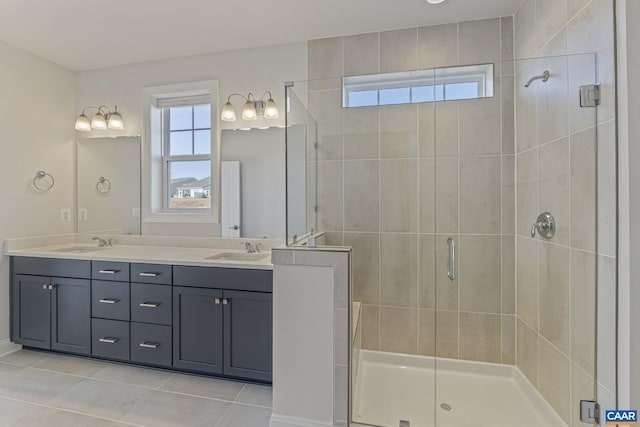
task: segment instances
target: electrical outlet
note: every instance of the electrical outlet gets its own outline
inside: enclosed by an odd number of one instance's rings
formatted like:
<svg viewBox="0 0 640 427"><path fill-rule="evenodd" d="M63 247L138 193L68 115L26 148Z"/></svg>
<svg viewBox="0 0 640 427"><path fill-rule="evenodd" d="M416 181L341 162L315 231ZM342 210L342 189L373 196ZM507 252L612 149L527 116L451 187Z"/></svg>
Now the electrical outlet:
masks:
<svg viewBox="0 0 640 427"><path fill-rule="evenodd" d="M71 220L71 210L69 209L61 209L60 212L60 220L63 222L67 222Z"/></svg>
<svg viewBox="0 0 640 427"><path fill-rule="evenodd" d="M84 221L88 220L88 210L85 208L80 208L78 214L78 219L82 221Z"/></svg>
<svg viewBox="0 0 640 427"><path fill-rule="evenodd" d="M140 208L133 208L132 211L132 217L135 218L140 218Z"/></svg>

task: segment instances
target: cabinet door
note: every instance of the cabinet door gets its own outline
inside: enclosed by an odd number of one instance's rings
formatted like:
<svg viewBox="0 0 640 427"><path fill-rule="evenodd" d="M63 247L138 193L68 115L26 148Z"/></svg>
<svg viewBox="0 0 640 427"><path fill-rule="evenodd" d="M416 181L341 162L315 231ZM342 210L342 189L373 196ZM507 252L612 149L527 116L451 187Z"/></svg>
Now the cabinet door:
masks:
<svg viewBox="0 0 640 427"><path fill-rule="evenodd" d="M204 372L221 374L223 370L222 364L223 352L222 348L223 316L221 300L222 296L222 291L215 289L206 289L182 287L173 287L173 367Z"/></svg>
<svg viewBox="0 0 640 427"><path fill-rule="evenodd" d="M225 291L223 300L225 331L224 330L225 344L224 374L232 376L265 381L272 381L272 294L268 293L237 291Z"/></svg>
<svg viewBox="0 0 640 427"><path fill-rule="evenodd" d="M13 340L17 343L30 347L50 349L51 341L51 306L50 301L52 292L47 288L51 283L50 278L40 276L14 275L12 296L14 311L12 312L14 333Z"/></svg>
<svg viewBox="0 0 640 427"><path fill-rule="evenodd" d="M91 354L91 315L90 280L80 279L52 278L52 288L51 320L51 349L81 354Z"/></svg>

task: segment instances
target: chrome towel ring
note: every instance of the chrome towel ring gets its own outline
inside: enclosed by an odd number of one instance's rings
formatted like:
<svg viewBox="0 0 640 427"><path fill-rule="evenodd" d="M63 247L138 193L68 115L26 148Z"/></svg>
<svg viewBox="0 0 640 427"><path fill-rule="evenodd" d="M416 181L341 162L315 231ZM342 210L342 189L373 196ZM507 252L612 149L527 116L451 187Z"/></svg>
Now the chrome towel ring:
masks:
<svg viewBox="0 0 640 427"><path fill-rule="evenodd" d="M38 170L32 182L34 189L39 192L46 192L50 190L54 187L55 183L54 177L50 174L42 170Z"/></svg>
<svg viewBox="0 0 640 427"><path fill-rule="evenodd" d="M110 179L100 176L96 184L96 192L100 194L106 194L110 192L112 187Z"/></svg>

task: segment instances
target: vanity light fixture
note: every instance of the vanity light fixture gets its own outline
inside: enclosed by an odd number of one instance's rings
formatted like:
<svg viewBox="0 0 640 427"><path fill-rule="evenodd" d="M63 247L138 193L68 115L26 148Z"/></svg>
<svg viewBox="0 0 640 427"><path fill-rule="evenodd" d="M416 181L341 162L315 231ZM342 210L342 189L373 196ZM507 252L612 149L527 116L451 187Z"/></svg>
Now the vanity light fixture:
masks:
<svg viewBox="0 0 640 427"><path fill-rule="evenodd" d="M428 0L426 1L430 4L439 4L444 2L446 0Z"/></svg>
<svg viewBox="0 0 640 427"><path fill-rule="evenodd" d="M83 109L82 113L78 117L75 124L75 129L79 131L104 130L110 129L121 130L125 128L121 114L117 110L117 106L115 106L113 112L106 106L95 107L91 106ZM97 111L93 118L90 121L85 112L89 109L96 109Z"/></svg>
<svg viewBox="0 0 640 427"><path fill-rule="evenodd" d="M230 101L233 96L241 96L245 101L242 111L242 119L250 121L256 120L258 116L262 116L267 119L275 119L279 117L279 111L270 91L266 91L260 100L256 100L252 92L250 92L246 97L240 94L231 94L228 99L222 110L221 119L223 121L231 122L236 121L236 113L234 108Z"/></svg>

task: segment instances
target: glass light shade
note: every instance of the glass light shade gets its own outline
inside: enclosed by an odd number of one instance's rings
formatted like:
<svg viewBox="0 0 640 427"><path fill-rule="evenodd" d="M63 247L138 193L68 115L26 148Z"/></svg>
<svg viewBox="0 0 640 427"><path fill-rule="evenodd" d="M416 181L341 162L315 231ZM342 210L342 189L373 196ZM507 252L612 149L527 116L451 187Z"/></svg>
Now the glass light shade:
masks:
<svg viewBox="0 0 640 427"><path fill-rule="evenodd" d="M439 4L445 1L446 0L427 0L428 3L433 4Z"/></svg>
<svg viewBox="0 0 640 427"><path fill-rule="evenodd" d="M243 120L248 120L252 121L257 119L257 113L256 108L254 103L250 101L247 101L244 106L243 108L242 115Z"/></svg>
<svg viewBox="0 0 640 427"><path fill-rule="evenodd" d="M276 104L272 98L271 98L267 101L264 112L264 117L268 119L275 119L279 117L279 112L277 107Z"/></svg>
<svg viewBox="0 0 640 427"><path fill-rule="evenodd" d="M221 114L221 120L225 121L230 122L236 121L236 114L232 104L229 102L227 102L224 107Z"/></svg>
<svg viewBox="0 0 640 427"><path fill-rule="evenodd" d="M77 119L75 125L75 129L79 131L91 131L91 123L88 118L85 114L81 114Z"/></svg>
<svg viewBox="0 0 640 427"><path fill-rule="evenodd" d="M99 130L105 130L107 129L107 125L106 120L104 116L101 112L98 112L93 118L91 122L91 128Z"/></svg>
<svg viewBox="0 0 640 427"><path fill-rule="evenodd" d="M124 127L122 116L117 111L109 115L109 118L107 124L108 128L111 129L121 130L125 128Z"/></svg>

